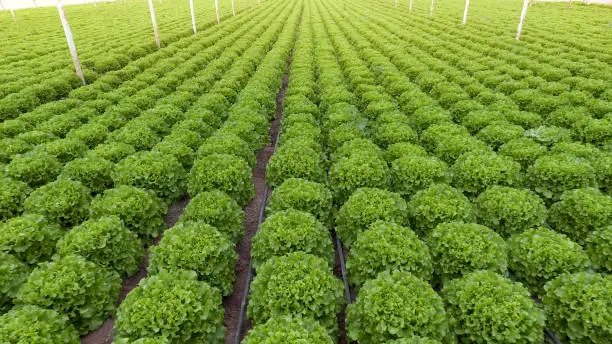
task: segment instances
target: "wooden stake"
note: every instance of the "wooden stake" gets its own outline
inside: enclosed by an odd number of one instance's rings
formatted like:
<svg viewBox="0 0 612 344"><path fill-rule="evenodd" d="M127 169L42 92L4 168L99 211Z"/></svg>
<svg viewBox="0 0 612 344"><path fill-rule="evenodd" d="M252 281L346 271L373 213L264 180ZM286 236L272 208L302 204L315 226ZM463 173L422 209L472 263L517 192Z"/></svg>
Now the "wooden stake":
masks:
<svg viewBox="0 0 612 344"><path fill-rule="evenodd" d="M215 0L215 4L216 14L217 23L220 24L220 15L219 11L218 0Z"/></svg>
<svg viewBox="0 0 612 344"><path fill-rule="evenodd" d="M469 0L466 0L466 2L465 6L463 19L462 23L464 26L467 22L468 11L469 5Z"/></svg>
<svg viewBox="0 0 612 344"><path fill-rule="evenodd" d="M193 27L194 35L197 34L196 17L195 18L194 4L193 0L189 0L190 6L192 23Z"/></svg>
<svg viewBox="0 0 612 344"><path fill-rule="evenodd" d="M411 13L413 5L413 0L410 0L409 3L409 10Z"/></svg>
<svg viewBox="0 0 612 344"><path fill-rule="evenodd" d="M235 10L235 6L234 2L236 1L232 0L231 2L232 8L232 13L234 17L236 15Z"/></svg>
<svg viewBox="0 0 612 344"><path fill-rule="evenodd" d="M517 30L516 39L517 41L521 39L520 38L524 21L526 16L530 0L524 0L524 2L521 14L520 19Z"/></svg>
<svg viewBox="0 0 612 344"><path fill-rule="evenodd" d="M67 41L70 52L72 57L75 68L76 74L81 80L84 86L86 85L86 81L83 73L78 55L73 37L69 24L67 20L61 0L57 0L57 6L60 17L63 27Z"/></svg>
<svg viewBox="0 0 612 344"><path fill-rule="evenodd" d="M156 39L156 44L159 50L161 47L161 45L158 31L158 27L157 25L155 12L153 4L153 0L148 0L151 17L153 27L154 31L155 41Z"/></svg>
<svg viewBox="0 0 612 344"><path fill-rule="evenodd" d="M433 16L434 10L434 0L431 0L430 15L431 16Z"/></svg>

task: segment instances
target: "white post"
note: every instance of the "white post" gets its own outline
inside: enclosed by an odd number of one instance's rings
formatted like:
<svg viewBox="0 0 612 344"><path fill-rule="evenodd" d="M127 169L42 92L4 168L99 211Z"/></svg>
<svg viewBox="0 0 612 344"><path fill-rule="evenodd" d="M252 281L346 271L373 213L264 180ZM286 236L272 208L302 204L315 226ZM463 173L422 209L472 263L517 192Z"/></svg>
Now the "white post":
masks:
<svg viewBox="0 0 612 344"><path fill-rule="evenodd" d="M197 34L196 18L195 16L194 5L193 0L189 0L191 13L192 23L193 27L194 35Z"/></svg>
<svg viewBox="0 0 612 344"><path fill-rule="evenodd" d="M97 12L98 9L97 4L97 0L94 0L95 8Z"/></svg>
<svg viewBox="0 0 612 344"><path fill-rule="evenodd" d="M215 4L216 14L217 23L220 24L220 15L219 11L218 0L215 0Z"/></svg>
<svg viewBox="0 0 612 344"><path fill-rule="evenodd" d="M517 41L520 40L521 33L525 17L526 16L530 0L524 0L524 2L521 14L520 19L517 30L516 39Z"/></svg>
<svg viewBox="0 0 612 344"><path fill-rule="evenodd" d="M431 0L430 15L431 16L433 16L434 10L434 0Z"/></svg>
<svg viewBox="0 0 612 344"><path fill-rule="evenodd" d="M411 13L413 5L413 0L410 0L409 5L409 10Z"/></svg>
<svg viewBox="0 0 612 344"><path fill-rule="evenodd" d="M231 2L232 8L232 13L234 17L236 15L235 10L235 6L234 2L236 1L232 0Z"/></svg>
<svg viewBox="0 0 612 344"><path fill-rule="evenodd" d="M57 6L67 41L72 58L75 66L75 70L77 75L81 80L84 86L86 85L86 81L83 73L78 55L73 37L69 24L67 20L61 0L57 0Z"/></svg>
<svg viewBox="0 0 612 344"><path fill-rule="evenodd" d="M18 22L17 21L16 16L13 9L10 9L10 12L12 16L14 23Z"/></svg>
<svg viewBox="0 0 612 344"><path fill-rule="evenodd" d="M569 10L570 9L572 4L572 0L569 0L569 3L567 9Z"/></svg>
<svg viewBox="0 0 612 344"><path fill-rule="evenodd" d="M158 49L162 48L161 47L160 39L159 38L158 27L157 25L155 12L153 4L153 0L148 0L151 17L154 33L155 38Z"/></svg>
<svg viewBox="0 0 612 344"><path fill-rule="evenodd" d="M469 5L469 0L466 0L466 2L465 6L463 19L462 23L464 26L467 22L468 11Z"/></svg>
<svg viewBox="0 0 612 344"><path fill-rule="evenodd" d="M398 6L398 0L395 0L395 8L399 7Z"/></svg>

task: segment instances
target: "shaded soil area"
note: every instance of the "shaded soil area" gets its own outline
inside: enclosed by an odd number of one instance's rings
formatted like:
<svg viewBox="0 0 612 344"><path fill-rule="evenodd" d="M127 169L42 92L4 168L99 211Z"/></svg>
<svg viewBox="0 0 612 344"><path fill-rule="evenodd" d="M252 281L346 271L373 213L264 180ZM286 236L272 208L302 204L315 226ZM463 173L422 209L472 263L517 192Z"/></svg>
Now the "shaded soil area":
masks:
<svg viewBox="0 0 612 344"><path fill-rule="evenodd" d="M354 291L350 290L345 267L345 263L348 257L348 251L337 245L340 243L334 230L332 232L332 238L335 254L335 264L333 270L334 275L338 278L342 280L345 288L345 295L347 303L343 306L341 311L338 315L339 339L337 344L347 344L351 342L346 337L345 320L345 312L347 304L355 300L355 295Z"/></svg>
<svg viewBox="0 0 612 344"><path fill-rule="evenodd" d="M111 344L113 340L114 316L112 316L104 322L102 326L86 335L81 337L81 344ZM117 304L118 305L122 302L130 291L134 289L143 278L147 277L148 272L149 252L149 247L147 247L145 257L138 273L131 277L124 279ZM190 200L190 196L186 195L182 198L169 206L168 211L165 218L165 222L168 229L174 226L178 220L179 217ZM152 245L157 245L161 239L163 233L153 241Z"/></svg>
<svg viewBox="0 0 612 344"><path fill-rule="evenodd" d="M283 104L288 83L288 73L292 60L290 56L287 65L287 72L284 76L281 88L277 94L275 118L272 122L269 130L270 144L264 147L257 156L257 162L252 173L252 181L255 187L256 195L244 210L245 214L244 224L245 234L236 247L238 258L235 267L236 278L234 282L232 295L224 298L223 303L225 313L225 324L227 330L225 344L235 344L237 337L241 341L251 327L250 321L244 313L247 306L243 304L250 285L251 273L251 242L258 229L262 215L266 205L268 196L271 190L265 183L266 168L270 158L274 153L279 134L282 115ZM240 322L243 316L243 323Z"/></svg>

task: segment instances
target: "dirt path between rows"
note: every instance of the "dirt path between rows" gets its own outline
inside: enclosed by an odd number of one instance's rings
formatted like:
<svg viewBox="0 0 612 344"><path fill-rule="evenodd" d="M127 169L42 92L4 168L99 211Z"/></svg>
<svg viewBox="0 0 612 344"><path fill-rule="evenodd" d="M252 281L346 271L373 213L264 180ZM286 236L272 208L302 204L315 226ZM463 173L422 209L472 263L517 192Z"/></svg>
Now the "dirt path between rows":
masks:
<svg viewBox="0 0 612 344"><path fill-rule="evenodd" d="M280 124L282 116L283 104L288 83L288 79L292 58L290 57L287 64L287 71L283 77L282 85L276 97L276 109L275 118L272 122L269 130L270 144L266 145L258 154L257 161L252 173L252 181L255 187L256 197L245 207L245 217L244 221L245 235L239 242L236 248L238 259L235 266L236 280L235 278L232 294L223 300L226 330L227 328L225 344L235 344L237 335L241 341L252 324L244 314L244 323L240 323L243 310L243 303L250 284L251 252L251 242L258 229L260 218L267 202L267 197L272 190L265 183L266 168L269 160L274 153L280 129Z"/></svg>
<svg viewBox="0 0 612 344"><path fill-rule="evenodd" d="M81 344L111 344L113 340L114 316L111 316L104 322L102 326L86 335L81 337ZM140 281L148 275L149 247L147 247L145 257L137 274L123 280L120 296L117 305L118 305L124 300L128 293L136 287ZM167 213L165 217L166 231L175 225L187 204L189 203L190 197L186 194L183 198L170 205ZM157 245L161 239L163 233L153 241L153 245Z"/></svg>

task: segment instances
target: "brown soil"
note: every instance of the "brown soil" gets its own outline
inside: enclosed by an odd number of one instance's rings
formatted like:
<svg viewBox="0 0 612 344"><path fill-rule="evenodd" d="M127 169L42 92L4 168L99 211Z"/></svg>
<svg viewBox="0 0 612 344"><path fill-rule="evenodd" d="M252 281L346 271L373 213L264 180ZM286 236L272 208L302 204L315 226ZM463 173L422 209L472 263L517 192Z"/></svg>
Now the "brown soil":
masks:
<svg viewBox="0 0 612 344"><path fill-rule="evenodd" d="M81 337L81 344L111 344L113 340L114 316L110 316L102 325L102 326L86 335ZM137 274L131 277L124 279L117 304L118 305L122 302L130 291L134 289L143 278L147 277L147 272L149 257L149 248L147 248L145 257ZM167 228L173 227L177 222L180 215L190 200L189 196L185 194L184 198L170 205L165 218L165 221ZM161 239L161 235L154 240L153 245L157 245Z"/></svg>
<svg viewBox="0 0 612 344"><path fill-rule="evenodd" d="M251 241L258 229L261 214L266 205L267 195L272 191L265 183L266 168L270 158L274 153L280 129L280 123L282 116L283 103L288 83L288 72L284 75L281 88L277 94L275 118L271 124L269 131L270 143L261 150L257 157L257 162L252 173L252 181L255 187L256 197L245 207L245 218L244 222L245 234L236 247L238 258L235 267L236 279L234 283L232 294L223 300L225 319L225 325L227 330L225 344L235 344L236 340L241 341L251 327L248 317L242 313L247 311L242 304L250 285ZM287 66L292 65L290 57ZM241 316L244 322L240 324Z"/></svg>

